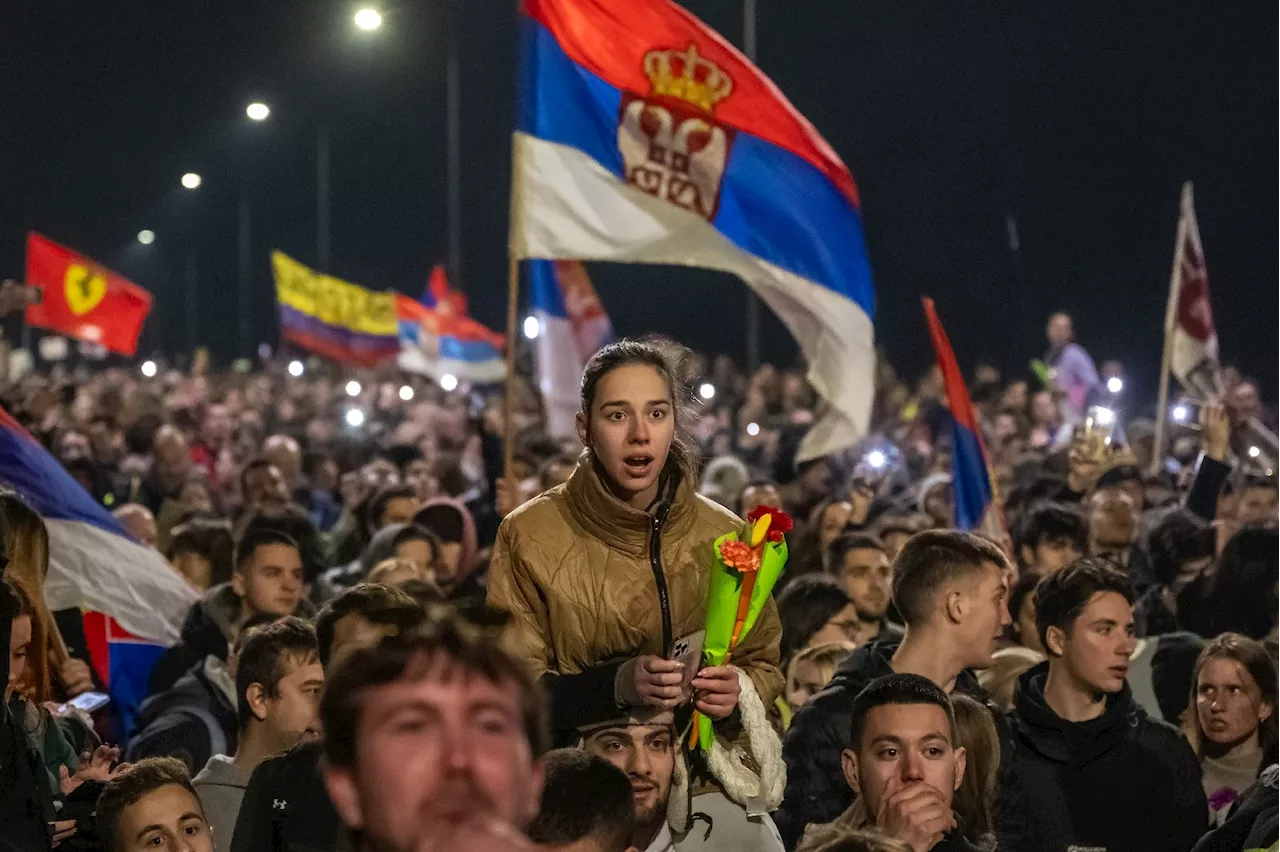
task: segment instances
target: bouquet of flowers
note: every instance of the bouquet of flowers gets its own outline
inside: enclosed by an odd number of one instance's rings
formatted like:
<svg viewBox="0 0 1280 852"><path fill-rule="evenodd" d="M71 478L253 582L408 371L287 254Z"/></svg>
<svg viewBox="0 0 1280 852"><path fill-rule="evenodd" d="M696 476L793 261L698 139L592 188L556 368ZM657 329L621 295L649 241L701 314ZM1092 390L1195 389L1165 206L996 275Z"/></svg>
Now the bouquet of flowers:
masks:
<svg viewBox="0 0 1280 852"><path fill-rule="evenodd" d="M768 601L787 560L788 552L783 534L793 528L793 522L785 512L770 506L760 506L747 515L747 526L739 532L731 532L716 540L714 549L715 561L711 569L703 662L708 666L728 665L734 651L751 630ZM712 738L712 720L695 712L691 745L701 745L704 751L709 748Z"/></svg>

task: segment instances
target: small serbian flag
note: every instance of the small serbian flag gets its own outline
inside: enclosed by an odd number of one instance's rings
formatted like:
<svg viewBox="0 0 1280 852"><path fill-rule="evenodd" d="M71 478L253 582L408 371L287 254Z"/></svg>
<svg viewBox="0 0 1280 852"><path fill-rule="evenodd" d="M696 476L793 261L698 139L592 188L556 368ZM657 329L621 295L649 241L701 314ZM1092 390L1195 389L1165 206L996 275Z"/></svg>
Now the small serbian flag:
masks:
<svg viewBox="0 0 1280 852"><path fill-rule="evenodd" d="M91 497L51 455L4 410L0 408L0 482L21 496L45 521L49 536L49 569L44 588L45 601L52 612L81 609L92 664L112 697L115 712L127 731L139 703L145 696L149 672L165 649L177 641L182 620L198 596L194 588L164 561L159 553L134 541L119 522Z"/></svg>
<svg viewBox="0 0 1280 852"><path fill-rule="evenodd" d="M612 325L582 263L578 261L552 261L536 260L528 262L530 315L538 323L535 352L537 382L546 408L548 434L555 438L570 438L576 435L575 416L580 407L579 396L581 376L587 361L602 347L614 339Z"/></svg>
<svg viewBox="0 0 1280 852"><path fill-rule="evenodd" d="M839 156L764 74L715 31L669 0L523 0L519 23L521 52L513 158L510 248L514 258L672 264L717 269L737 275L769 305L798 341L808 363L808 379L829 406L800 446L799 459L817 458L854 444L867 430L874 387L873 291L855 182ZM702 307L708 321L737 322L739 305ZM672 308L694 310L698 294L689 294L688 304Z"/></svg>
<svg viewBox="0 0 1280 852"><path fill-rule="evenodd" d="M106 268L87 256L79 254L36 233L29 233L27 242L26 283L42 290L42 301L27 308L26 320L29 325L49 329L74 338L96 344L116 353L131 356L136 353L138 337L151 308L152 297L148 291Z"/></svg>
<svg viewBox="0 0 1280 852"><path fill-rule="evenodd" d="M476 384L500 382L506 377L503 335L491 330L465 315L465 299L461 303L462 315L457 314L458 302L436 302L437 307L428 307L421 302L400 294L395 294L395 302L400 350L396 361L400 369L440 381L446 376L451 376L458 381Z"/></svg>
<svg viewBox="0 0 1280 852"><path fill-rule="evenodd" d="M930 335L944 381L945 390L952 417L953 484L957 527L966 530L981 530L995 534L1003 529L998 507L994 507L992 482L981 437L980 428L960 369L948 338L936 312L933 300L927 297L922 300L928 323Z"/></svg>

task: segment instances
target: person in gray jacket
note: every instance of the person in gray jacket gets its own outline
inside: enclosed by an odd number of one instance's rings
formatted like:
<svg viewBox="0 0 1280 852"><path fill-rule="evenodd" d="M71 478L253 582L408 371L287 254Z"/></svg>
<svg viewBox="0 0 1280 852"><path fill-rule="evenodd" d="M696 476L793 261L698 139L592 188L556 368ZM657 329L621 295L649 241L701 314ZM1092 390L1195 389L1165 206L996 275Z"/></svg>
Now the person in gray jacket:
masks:
<svg viewBox="0 0 1280 852"><path fill-rule="evenodd" d="M234 756L214 755L192 781L214 834L216 852L228 852L244 793L254 769L267 758L290 749L302 741L319 737L318 704L324 681L314 628L298 617L288 617L249 631L243 642L236 669L238 740Z"/></svg>

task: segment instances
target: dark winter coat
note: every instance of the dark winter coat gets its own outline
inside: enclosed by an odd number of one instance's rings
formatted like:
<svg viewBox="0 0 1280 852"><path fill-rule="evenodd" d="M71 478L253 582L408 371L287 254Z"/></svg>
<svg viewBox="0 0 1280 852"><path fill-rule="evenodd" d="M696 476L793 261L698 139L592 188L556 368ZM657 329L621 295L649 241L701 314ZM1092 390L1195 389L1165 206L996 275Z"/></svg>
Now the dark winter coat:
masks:
<svg viewBox="0 0 1280 852"><path fill-rule="evenodd" d="M1275 849L1280 832L1278 828L1280 773L1280 767L1273 764L1263 772L1258 781L1246 790L1235 804L1225 822L1200 840L1194 848L1194 852L1262 852Z"/></svg>
<svg viewBox="0 0 1280 852"><path fill-rule="evenodd" d="M894 673L889 662L901 641L901 636L883 640L876 639L860 648L839 666L831 682L796 714L783 742L783 755L787 770L787 782L782 806L772 815L787 849L795 848L807 825L832 822L853 803L853 795L842 773L841 753L851 746L850 716L854 699L873 679ZM1012 771L1012 736L1006 717L991 706L1001 744L1001 753L996 806L997 835L1001 850L1023 850L1019 805L1022 795ZM971 671L962 671L957 678L954 690L989 704L986 694Z"/></svg>
<svg viewBox="0 0 1280 852"><path fill-rule="evenodd" d="M321 770L322 743L304 743L285 754L266 759L254 770L244 794L231 842L231 852L331 852L349 849L348 836L327 794Z"/></svg>
<svg viewBox="0 0 1280 852"><path fill-rule="evenodd" d="M1200 767L1189 745L1175 728L1151 718L1135 703L1128 686L1109 699L1102 717L1074 724L1061 719L1043 698L1049 663L1043 663L1020 677L1014 696L1015 769L1025 792L1027 848L1043 852L1066 852L1071 849L1096 849L1108 852L1188 852L1207 828L1207 804L1202 787Z"/></svg>
<svg viewBox="0 0 1280 852"><path fill-rule="evenodd" d="M220 676L213 672L210 664L203 661L196 665L171 688L144 701L139 711L137 732L128 746L126 760L133 762L145 757L170 756L183 761L192 775L201 771L213 754L233 754L237 743L237 711L231 699L234 694L234 684L226 683L220 686L214 679Z"/></svg>

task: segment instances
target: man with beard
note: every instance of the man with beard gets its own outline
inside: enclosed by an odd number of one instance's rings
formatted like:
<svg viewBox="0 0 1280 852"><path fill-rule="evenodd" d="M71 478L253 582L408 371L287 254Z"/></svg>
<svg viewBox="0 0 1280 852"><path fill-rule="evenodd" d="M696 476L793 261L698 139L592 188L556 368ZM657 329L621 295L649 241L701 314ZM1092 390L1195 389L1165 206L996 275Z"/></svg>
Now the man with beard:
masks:
<svg viewBox="0 0 1280 852"><path fill-rule="evenodd" d="M326 733L324 779L331 801L359 849L374 852L418 852L426 849L482 852L532 849L522 833L537 813L543 781L542 758L548 750L550 736L545 696L523 668L493 642L453 618L442 617L409 634L386 638L375 648L357 650L336 667L322 701L321 714Z"/></svg>
<svg viewBox="0 0 1280 852"><path fill-rule="evenodd" d="M828 550L828 570L840 580L853 602L861 624L860 635L866 640L877 638L883 639L902 634L900 630L887 621L886 614L890 600L892 573L890 561L883 544L876 537L859 533L846 533L833 541Z"/></svg>
<svg viewBox="0 0 1280 852"><path fill-rule="evenodd" d="M314 628L299 618L289 617L248 631L240 650L236 668L238 735L234 756L214 754L192 782L201 800L208 823L213 830L216 852L228 852L244 793L254 769L266 758L288 750L304 740L314 740L319 736L318 703L325 679L319 661Z"/></svg>

